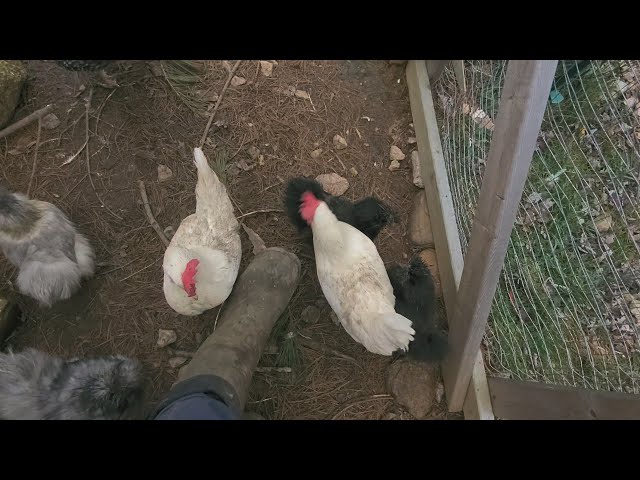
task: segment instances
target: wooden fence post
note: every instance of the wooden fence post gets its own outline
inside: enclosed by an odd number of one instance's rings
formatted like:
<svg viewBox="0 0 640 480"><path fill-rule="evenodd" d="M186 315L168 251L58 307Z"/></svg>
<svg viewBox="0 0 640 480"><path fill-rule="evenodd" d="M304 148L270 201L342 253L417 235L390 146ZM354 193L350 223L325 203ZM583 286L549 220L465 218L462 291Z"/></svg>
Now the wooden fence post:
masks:
<svg viewBox="0 0 640 480"><path fill-rule="evenodd" d="M444 377L448 403L450 411L461 411L463 405L484 332L506 253L510 236L540 129L558 60L539 60L533 61L511 60L508 65L486 167L461 278L456 298L456 305L449 322L449 336L452 350L443 365Z"/></svg>
<svg viewBox="0 0 640 480"><path fill-rule="evenodd" d="M440 138L427 64L424 60L413 60L408 63L406 72L412 113L415 129L428 208L438 263L443 296L448 318L454 313L457 292L463 268L463 257L456 220L456 216ZM464 408L465 419L493 420L493 416L482 356L478 353Z"/></svg>

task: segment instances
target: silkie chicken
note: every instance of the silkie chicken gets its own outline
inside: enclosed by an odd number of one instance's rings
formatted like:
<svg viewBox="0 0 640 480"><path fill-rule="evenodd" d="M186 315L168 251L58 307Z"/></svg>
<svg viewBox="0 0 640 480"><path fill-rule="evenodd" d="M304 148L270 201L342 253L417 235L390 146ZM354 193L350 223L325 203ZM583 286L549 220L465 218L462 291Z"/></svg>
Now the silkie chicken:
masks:
<svg viewBox="0 0 640 480"><path fill-rule="evenodd" d="M34 349L28 349L19 353L0 353L0 420L113 420L141 418L143 413L144 384L141 365L138 361L118 355L83 359L65 360Z"/></svg>
<svg viewBox="0 0 640 480"><path fill-rule="evenodd" d="M68 70L76 72L83 71L88 71L92 72L99 71L98 75L101 81L99 84L107 88L112 88L118 86L116 81L112 77L108 75L104 69L111 64L115 62L111 60L57 60L56 64Z"/></svg>
<svg viewBox="0 0 640 480"><path fill-rule="evenodd" d="M194 161L198 174L196 189L196 212L183 220L172 238L169 246L165 252L163 265L164 275L164 294L169 305L178 313L188 316L196 316L223 303L230 294L237 278L242 254L239 223L236 218L233 206L224 185L210 167L204 154L200 148L194 148Z"/></svg>
<svg viewBox="0 0 640 480"><path fill-rule="evenodd" d="M412 321L412 326L415 331L414 339L409 345L407 357L415 361L431 363L441 361L448 352L448 342L446 333L440 330L436 322L436 302L434 282L431 273L420 257L416 255L408 265L395 265L387 270L393 289L395 297L395 311ZM403 352L396 352L400 357Z"/></svg>
<svg viewBox="0 0 640 480"><path fill-rule="evenodd" d="M76 230L74 225L59 208L48 202L31 199L20 193L11 193L0 184L0 249L11 263L18 268L17 287L22 294L32 297L42 305L48 307L59 301L68 299L80 288L82 279L93 275L95 254L87 238Z"/></svg>
<svg viewBox="0 0 640 480"><path fill-rule="evenodd" d="M379 200L373 197L368 197L353 203L346 198L332 196L324 190L321 184L314 179L302 177L291 179L287 186L284 199L285 209L290 220L301 234L311 236L311 228L301 217L299 212L300 196L305 191L310 191L319 201L324 201L340 222L344 222L358 229L373 241L382 229L395 221L395 215L391 208Z"/></svg>
<svg viewBox="0 0 640 480"><path fill-rule="evenodd" d="M373 242L369 237L353 226L339 220L326 203L318 198L310 188L298 192L299 216L311 227L318 279L324 295L341 324L352 338L373 353L388 356L399 350L406 352L415 332L411 320L398 313L394 309L395 299L392 286L383 262Z"/></svg>

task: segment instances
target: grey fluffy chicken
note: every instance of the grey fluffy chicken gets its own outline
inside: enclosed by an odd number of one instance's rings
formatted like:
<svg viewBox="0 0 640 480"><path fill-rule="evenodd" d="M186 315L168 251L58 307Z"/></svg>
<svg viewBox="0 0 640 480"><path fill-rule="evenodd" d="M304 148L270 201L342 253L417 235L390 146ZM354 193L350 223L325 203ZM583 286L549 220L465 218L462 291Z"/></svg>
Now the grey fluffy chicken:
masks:
<svg viewBox="0 0 640 480"><path fill-rule="evenodd" d="M449 349L446 333L440 330L436 322L436 302L434 282L428 267L423 263L420 257L416 255L408 265L395 265L387 269L388 274L395 297L395 311L412 321L412 326L415 331L414 338L409 344L407 357L416 361L431 363L443 360ZM397 351L394 356L403 356L405 352Z"/></svg>
<svg viewBox="0 0 640 480"><path fill-rule="evenodd" d="M0 353L0 420L111 420L141 418L143 413L144 384L141 364L136 360L117 355L83 359L65 360L34 349L28 349L19 353Z"/></svg>
<svg viewBox="0 0 640 480"><path fill-rule="evenodd" d="M31 199L20 193L12 193L0 184L0 249L7 258L19 271L16 282L18 290L23 294L32 297L42 305L48 307L59 301L68 299L80 288L82 279L93 275L95 266L95 254L87 238L76 231L75 226L59 208L48 202Z"/></svg>

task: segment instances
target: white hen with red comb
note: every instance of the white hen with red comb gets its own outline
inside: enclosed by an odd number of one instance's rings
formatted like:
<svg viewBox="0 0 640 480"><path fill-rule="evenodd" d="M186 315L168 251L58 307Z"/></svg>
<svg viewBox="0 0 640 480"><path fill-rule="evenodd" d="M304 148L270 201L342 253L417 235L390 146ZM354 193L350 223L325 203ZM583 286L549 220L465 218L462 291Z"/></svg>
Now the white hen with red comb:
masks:
<svg viewBox="0 0 640 480"><path fill-rule="evenodd" d="M320 201L310 192L304 192L300 209L301 217L312 227L317 274L321 288L328 302L349 335L372 353L389 356L399 349L406 351L415 333L411 321L394 310L395 298L391 284L383 262L373 242L359 230L346 223L339 221L324 202Z"/></svg>
<svg viewBox="0 0 640 480"><path fill-rule="evenodd" d="M209 165L207 159L200 148L194 148L194 160L198 173L196 189L196 212L183 220L172 238L169 246L165 252L163 264L164 278L163 290L168 304L177 312L183 315L192 316L198 315L223 303L230 294L237 278L242 254L240 235L240 226L236 218L233 206L225 188Z"/></svg>

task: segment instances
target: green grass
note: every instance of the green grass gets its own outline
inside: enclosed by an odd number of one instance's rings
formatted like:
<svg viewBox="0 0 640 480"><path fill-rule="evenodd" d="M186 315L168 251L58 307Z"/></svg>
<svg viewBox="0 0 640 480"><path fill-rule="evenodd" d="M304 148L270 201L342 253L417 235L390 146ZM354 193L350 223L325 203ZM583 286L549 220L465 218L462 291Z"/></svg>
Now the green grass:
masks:
<svg viewBox="0 0 640 480"><path fill-rule="evenodd" d="M565 100L559 104L549 104L541 131L554 134L534 157L524 191L520 212L524 213L525 201L533 192L553 202L550 220L525 227L516 225L512 233L500 284L495 296L485 340L489 353L488 364L495 374L523 379L612 390L639 392L640 356L635 352L631 357L614 354L609 343L612 334L604 325L613 318L607 309L606 292L611 287L616 288L613 270L638 257L637 249L626 229L624 219L638 218L637 206L627 203L621 216L615 207L601 203L601 193L611 188L623 188L621 179L633 177L629 152L616 143L617 136L607 131L610 125L633 122L617 94L616 79L621 77L619 63L592 63L593 68L560 88ZM486 158L491 140L490 133L476 124L469 116L457 112L448 120L439 108L438 119L441 130L452 190L462 235L469 236L480 180L476 167L479 158ZM477 69L482 75L469 75L483 84L470 86L475 106L482 108L495 119L500 89L505 69L484 63ZM590 209L612 216L614 241L610 246L612 269L605 260L598 261L602 248ZM584 136L592 129L597 129L594 135L598 148L591 150ZM606 348L609 354L594 354L594 341ZM572 63L560 64L556 77L561 78ZM546 181L554 175L555 182Z"/></svg>

